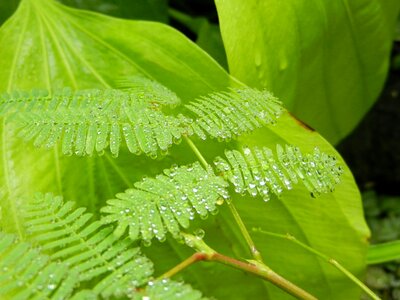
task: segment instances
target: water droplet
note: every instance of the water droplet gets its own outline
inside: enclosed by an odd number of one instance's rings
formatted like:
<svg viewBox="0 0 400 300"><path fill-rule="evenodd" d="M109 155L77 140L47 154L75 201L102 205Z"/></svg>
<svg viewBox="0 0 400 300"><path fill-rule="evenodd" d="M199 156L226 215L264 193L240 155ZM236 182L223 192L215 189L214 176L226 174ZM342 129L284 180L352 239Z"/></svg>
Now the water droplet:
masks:
<svg viewBox="0 0 400 300"><path fill-rule="evenodd" d="M254 60L256 67L260 67L262 63L262 56L261 52L256 52L254 58Z"/></svg>
<svg viewBox="0 0 400 300"><path fill-rule="evenodd" d="M194 230L193 234L198 238L201 239L203 239L205 235L205 231L203 229L199 228L199 229Z"/></svg>
<svg viewBox="0 0 400 300"><path fill-rule="evenodd" d="M151 240L142 240L142 243L144 247L150 247L151 245Z"/></svg>
<svg viewBox="0 0 400 300"><path fill-rule="evenodd" d="M223 198L219 198L218 200L217 198L216 204L218 205L222 205L224 203L224 199Z"/></svg>

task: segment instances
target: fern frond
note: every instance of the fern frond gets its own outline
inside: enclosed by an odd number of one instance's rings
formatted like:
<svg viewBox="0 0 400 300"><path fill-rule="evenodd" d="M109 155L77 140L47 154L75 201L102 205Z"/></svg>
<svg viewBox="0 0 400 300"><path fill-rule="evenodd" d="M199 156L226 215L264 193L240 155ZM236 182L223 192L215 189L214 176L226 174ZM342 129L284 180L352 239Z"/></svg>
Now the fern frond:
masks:
<svg viewBox="0 0 400 300"><path fill-rule="evenodd" d="M227 184L221 177L215 176L212 170L206 170L197 162L192 165L171 168L164 171L164 175L159 175L155 178L146 178L135 184L135 188L126 190L125 193L117 194L117 199L107 200L107 206L100 210L108 215L102 220L106 223L119 222L114 234L121 236L129 226L129 236L133 239L141 238L148 243L154 237L160 240L164 240L168 231L174 236L178 236L181 227L187 228L197 212L202 218L216 210L216 206L220 200L229 197L226 188Z"/></svg>
<svg viewBox="0 0 400 300"><path fill-rule="evenodd" d="M42 93L20 94L16 96L2 96L1 100L0 111L14 112L10 118L21 127L20 136L27 140L33 140L36 147L53 147L57 141L61 140L62 152L67 155L91 155L96 151L101 154L105 148L109 147L112 154L117 157L122 141L124 140L130 152L137 154L143 153L155 157L158 151L165 152L174 142L179 140L186 131L188 120L181 115L177 117L165 115L153 104L154 98L148 99L146 95L136 94L131 91L126 92L118 90L87 90L74 92L65 89L51 96Z"/></svg>
<svg viewBox="0 0 400 300"><path fill-rule="evenodd" d="M139 292L134 293L132 296L132 300L142 300L146 299L157 300L206 300L199 291L193 289L190 285L179 282L174 281L167 279L152 281L148 283L147 287Z"/></svg>
<svg viewBox="0 0 400 300"><path fill-rule="evenodd" d="M227 160L219 157L214 161L217 170L222 173L224 178L231 182L234 186L237 193L248 193L253 196L260 194L266 202L270 199L270 194L280 195L283 191L292 189L292 185L297 183L300 179L314 197L333 190L336 184L340 182L340 177L342 173L342 167L338 165L335 157L321 152L317 147L312 154L302 154L298 147L287 145L284 148L277 144L276 153L265 147L261 148L256 147L252 148L244 148L242 153L236 150L228 151L225 152Z"/></svg>
<svg viewBox="0 0 400 300"><path fill-rule="evenodd" d="M77 274L69 269L66 263L51 262L48 256L41 254L39 250L34 248L29 243L17 243L15 236L8 234L0 233L0 299L67 299L71 294L78 282Z"/></svg>
<svg viewBox="0 0 400 300"><path fill-rule="evenodd" d="M129 287L143 285L148 281L153 271L153 264L140 253L140 249L132 247L133 241L128 238L121 240L114 235L112 227L103 227L100 221L90 222L91 214L85 213L85 208L74 209L74 202L63 202L61 197L55 197L50 194L38 194L26 209L26 224L28 232L33 236L33 240L40 244L43 250L48 252L52 260L60 259L68 265L72 271L77 273L80 281L86 281L94 279L98 280L93 290L97 294L107 297L126 293Z"/></svg>
<svg viewBox="0 0 400 300"><path fill-rule="evenodd" d="M229 139L254 130L265 125L274 124L283 110L280 102L267 91L261 91L249 88L243 89L232 89L227 92L221 92L210 94L195 101L191 102L185 106L194 116L195 121L191 125L192 129L200 138L205 139L207 134L214 138L222 140Z"/></svg>
<svg viewBox="0 0 400 300"><path fill-rule="evenodd" d="M158 82L147 78L143 76L131 76L117 81L117 89L123 89L138 96L157 104L174 107L180 104L181 102L180 98L172 91Z"/></svg>

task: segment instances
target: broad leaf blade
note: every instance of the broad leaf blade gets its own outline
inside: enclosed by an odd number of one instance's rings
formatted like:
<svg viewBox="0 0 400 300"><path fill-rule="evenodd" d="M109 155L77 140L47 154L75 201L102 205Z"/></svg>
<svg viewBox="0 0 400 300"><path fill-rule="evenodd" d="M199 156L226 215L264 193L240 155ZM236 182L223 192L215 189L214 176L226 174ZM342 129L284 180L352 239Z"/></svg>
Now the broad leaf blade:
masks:
<svg viewBox="0 0 400 300"><path fill-rule="evenodd" d="M395 0L361 0L323 1L317 0L291 1L268 0L264 1L216 0L222 34L231 74L250 86L268 89L284 102L287 108L298 117L316 129L332 143L336 143L350 132L374 103L383 85L387 71L393 33L393 25L400 8L400 2Z"/></svg>

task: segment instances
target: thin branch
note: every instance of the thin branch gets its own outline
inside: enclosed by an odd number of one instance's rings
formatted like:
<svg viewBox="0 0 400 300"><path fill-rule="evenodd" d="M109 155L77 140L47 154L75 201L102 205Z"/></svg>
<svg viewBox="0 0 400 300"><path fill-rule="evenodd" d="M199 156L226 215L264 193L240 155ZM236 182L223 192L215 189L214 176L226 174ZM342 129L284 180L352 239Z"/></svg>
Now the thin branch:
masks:
<svg viewBox="0 0 400 300"><path fill-rule="evenodd" d="M253 228L253 231L261 233L265 235L288 240L296 244L309 252L314 254L328 263L332 265L340 271L347 277L357 285L367 294L374 300L380 300L380 298L362 282L350 272L340 264L340 263L324 254L305 244L298 240L293 236L289 234L281 234L265 231L261 229L257 228Z"/></svg>
<svg viewBox="0 0 400 300"><path fill-rule="evenodd" d="M184 136L185 141L186 141L189 146L201 163L206 169L210 166L209 165L205 158L203 156L200 151L196 146L191 139L186 136Z"/></svg>
<svg viewBox="0 0 400 300"><path fill-rule="evenodd" d="M228 206L241 232L245 240L254 259L260 262L262 262L262 258L261 254L257 249L244 223L235 207L231 201L227 201ZM196 146L191 139L185 136L184 138L187 143L191 149L205 168L207 168L210 166L199 150Z"/></svg>
<svg viewBox="0 0 400 300"><path fill-rule="evenodd" d="M311 300L316 300L317 298L307 292L286 279L281 276L275 272L271 269L262 264L258 264L246 263L223 255L216 252L208 261L215 261L232 267L255 275L274 284L286 292L290 294L298 299Z"/></svg>
<svg viewBox="0 0 400 300"><path fill-rule="evenodd" d="M162 275L160 279L172 277L186 268L195 263L200 261L215 262L223 264L254 275L272 283L286 292L299 299L308 300L316 300L316 298L291 282L284 278L262 263L257 261L245 262L221 254L210 248L201 238L187 234L182 233L186 244L197 250L197 252L173 268Z"/></svg>
<svg viewBox="0 0 400 300"><path fill-rule="evenodd" d="M197 252L183 261L159 277L158 279L162 279L169 278L175 275L188 267L193 264L199 261L204 260L207 258L207 254L201 252Z"/></svg>
<svg viewBox="0 0 400 300"><path fill-rule="evenodd" d="M254 242L251 237L246 227L237 210L233 203L231 201L227 202L229 208L235 220L239 227L241 232L247 243L251 253L254 259L260 262L263 262L261 254L256 247Z"/></svg>

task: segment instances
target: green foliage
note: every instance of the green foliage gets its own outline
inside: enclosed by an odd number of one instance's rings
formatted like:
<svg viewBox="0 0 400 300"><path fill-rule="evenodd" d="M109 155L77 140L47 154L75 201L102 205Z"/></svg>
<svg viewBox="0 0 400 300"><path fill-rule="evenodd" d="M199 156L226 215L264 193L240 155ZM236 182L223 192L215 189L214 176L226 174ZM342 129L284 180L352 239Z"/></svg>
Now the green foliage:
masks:
<svg viewBox="0 0 400 300"><path fill-rule="evenodd" d="M179 142L182 136L195 134L206 140L206 133L215 138L228 139L269 124L274 124L281 113L282 108L279 102L267 92L262 92L251 89L239 89L228 92L211 94L185 105L195 116L193 120L182 115L174 116L164 114L160 109L164 106L177 106L181 101L175 94L156 82L137 77L122 83L126 91L112 89L102 90L85 90L73 92L67 88L49 95L46 91L16 92L10 95L6 93L0 96L0 112L9 119L16 122L20 130L19 135L26 140L33 140L36 147L51 148L61 139L62 153L68 156L74 154L79 156L91 155L95 152L102 154L108 145L114 158L118 156L122 139L124 140L129 151L136 154L144 153L155 158L160 151L165 153L172 144Z"/></svg>
<svg viewBox="0 0 400 300"><path fill-rule="evenodd" d="M298 147L286 145L285 149L281 146L277 144L276 153L265 147L261 149L257 147L251 148L244 148L242 152L235 150L225 152L228 161L218 157L214 162L218 169L235 187L236 192L242 194L246 192L252 196L261 195L265 201L269 201L271 193L279 196L285 190L291 190L294 184L298 183L299 178L311 193L313 197L333 191L336 184L340 183L340 177L342 173L342 167L337 165L336 158L320 152L318 148L314 149L314 153L302 155Z"/></svg>
<svg viewBox="0 0 400 300"><path fill-rule="evenodd" d="M216 0L221 27L221 31L228 60L230 72L240 80L252 87L267 88L283 101L288 110L317 130L331 142L336 143L345 137L359 122L375 101L383 86L389 65L389 58L392 42L394 25L400 10L400 2L396 0L304 1L288 1L270 0L266 1Z"/></svg>
<svg viewBox="0 0 400 300"><path fill-rule="evenodd" d="M196 116L192 127L194 131L200 138L205 139L206 137L202 130L204 130L213 137L222 140L238 136L244 133L248 133L253 131L257 128L267 125L274 124L282 112L281 103L268 92L251 89L237 89L229 92L221 93L216 93L203 97L198 100L185 105Z"/></svg>
<svg viewBox="0 0 400 300"><path fill-rule="evenodd" d="M102 226L100 221L88 223L92 215L84 212L86 208L80 208L73 210L74 202L68 202L64 204L61 197L56 197L48 195L39 195L26 208L27 221L25 223L29 234L33 235L32 239L38 243L44 251L50 253L52 260L62 259L78 277L80 282L87 281L102 275L102 279L97 282L93 288L94 292L107 298L113 295L125 294L128 289L140 286L148 281L153 271L152 263L146 258L141 256L139 248L132 248L132 242L128 239L120 239L112 234L113 228Z"/></svg>
<svg viewBox="0 0 400 300"><path fill-rule="evenodd" d="M121 194L117 194L117 199L107 201L108 206L101 208L103 212L110 214L102 220L107 223L118 222L118 226L115 231L117 236L121 236L129 226L129 235L133 240L140 238L148 242L154 237L164 242L168 231L176 238L180 232L180 226L188 229L190 220L197 214L206 219L209 212L216 212L218 202L229 197L225 188L227 184L223 179L214 175L213 171L209 169L205 170L198 162L188 166L174 167L170 169L164 170L164 175L160 175L155 178L146 178L135 184L135 189L130 189Z"/></svg>
<svg viewBox="0 0 400 300"><path fill-rule="evenodd" d="M8 234L0 233L0 266L2 273L0 276L0 297L3 299L64 299L70 296L74 287L77 283L77 273L71 272L68 268L68 264L62 263L52 262L49 257L44 255L27 243L16 243L15 236Z"/></svg>
<svg viewBox="0 0 400 300"><path fill-rule="evenodd" d="M191 296L195 299L201 299L201 293L190 288L190 286L166 280L152 282L153 264L141 254L139 247L134 247L131 239L120 239L113 234L113 228L102 225L100 221L88 222L92 216L84 212L85 208L73 209L74 202L63 202L61 197L55 197L50 194L39 194L25 208L25 222L30 242L40 247L35 247L25 242L18 242L14 235L0 233L0 266L3 272L0 278L0 295L6 299L92 299L116 297L128 297L132 299L141 299L147 294L158 299L164 299L164 295L170 299L188 299L183 297ZM79 284L83 284L90 289L79 291Z"/></svg>
<svg viewBox="0 0 400 300"><path fill-rule="evenodd" d="M150 299L159 300L181 300L179 299L188 300L198 300L202 299L206 300L208 298L203 298L200 292L193 290L190 286L185 284L181 282L176 282L166 279L148 282L148 287L142 292L137 293L133 299L136 300Z"/></svg>
<svg viewBox="0 0 400 300"><path fill-rule="evenodd" d="M26 140L34 140L35 146L53 147L57 141L61 139L63 155L92 155L95 150L101 154L108 145L113 156L118 156L121 140L124 139L130 152L137 154L143 152L148 155L157 156L157 150L165 151L173 144L173 140L179 140L185 131L187 120L164 115L157 107L157 103L175 103L175 98L171 98L169 93L159 95L157 89L151 94L143 94L142 90L131 90L124 92L117 90L88 90L73 92L67 88L51 96L34 93L23 95L15 94L10 96L6 94L1 97L3 105L0 104L0 109L14 111L9 118L16 120L22 131L18 134Z"/></svg>
<svg viewBox="0 0 400 300"><path fill-rule="evenodd" d="M206 54L178 32L164 25L143 22L122 20L68 8L49 0L24 0L16 13L0 30L0 91L10 93L16 90L46 89L52 94L69 85L73 91L89 89L103 90L117 88L126 77L141 75L158 82L172 91L181 99L182 106L160 105L158 112L174 115L192 115L193 124L201 124L201 116L185 107L198 103L205 106L202 115L216 124L214 136L203 127L204 134L223 139L236 136L235 127L240 135L234 142L224 145L212 140L193 139L206 159L218 156L224 148L239 148L243 145L274 148L278 144L297 145L303 152L311 152L316 146L327 155L337 155L334 149L316 133L306 130L285 111L278 108L280 115L276 126L263 126L272 123L267 115L257 116L252 102L249 109L231 111L229 115L220 109L221 105L211 106L211 102L199 98L205 95L215 95L223 103L227 89L245 89L243 85L231 77ZM61 148L56 145L50 149L34 149L16 137L13 120L7 117L1 128L0 204L2 212L0 226L19 235L22 240L26 239L21 209L35 191L50 191L60 193L97 213L107 195L126 189L143 190L132 186L132 182L138 181L143 177L158 174L173 164L184 167L196 159L184 144L169 148L167 153L153 161L144 156L132 156L124 146L119 147L118 158L112 158L106 149L103 156L81 157L63 157ZM363 219L358 192L349 170L345 165L341 181L334 193L323 195L319 200L312 200L306 188L299 186L283 195L280 201L250 201L246 195L233 200L247 227L267 226L270 231L292 233L311 246L339 260L357 275L362 275L368 232ZM300 253L296 248L254 233L252 237L260 251L272 267L309 291L323 299L351 299L358 297L359 291L345 278L340 277L328 267L322 266L316 257ZM201 287L204 292L222 299L267 298L286 299L286 295L271 285L266 285L240 272L221 267L213 268L211 277L209 265L198 264L194 270L181 273L184 279ZM225 254L235 257L249 257L248 247L224 205L218 216L199 221L207 233L206 240ZM171 268L192 252L168 237L166 243L153 243L146 251L160 272ZM89 296L91 292L82 290L80 296ZM268 99L274 100L265 92L258 92ZM156 195L152 203L157 203L160 195ZM345 244L347 251L342 251L341 243ZM338 163L345 164L338 156ZM121 93L127 93L127 85ZM223 136L217 132L223 129ZM147 179L151 183L157 179ZM240 127L242 119L245 125Z"/></svg>
<svg viewBox="0 0 400 300"><path fill-rule="evenodd" d="M367 259L367 263L370 264L375 264L387 262L394 260L398 260L400 257L400 241L398 240L396 241L395 241L384 243L373 245L370 246L368 252Z"/></svg>

